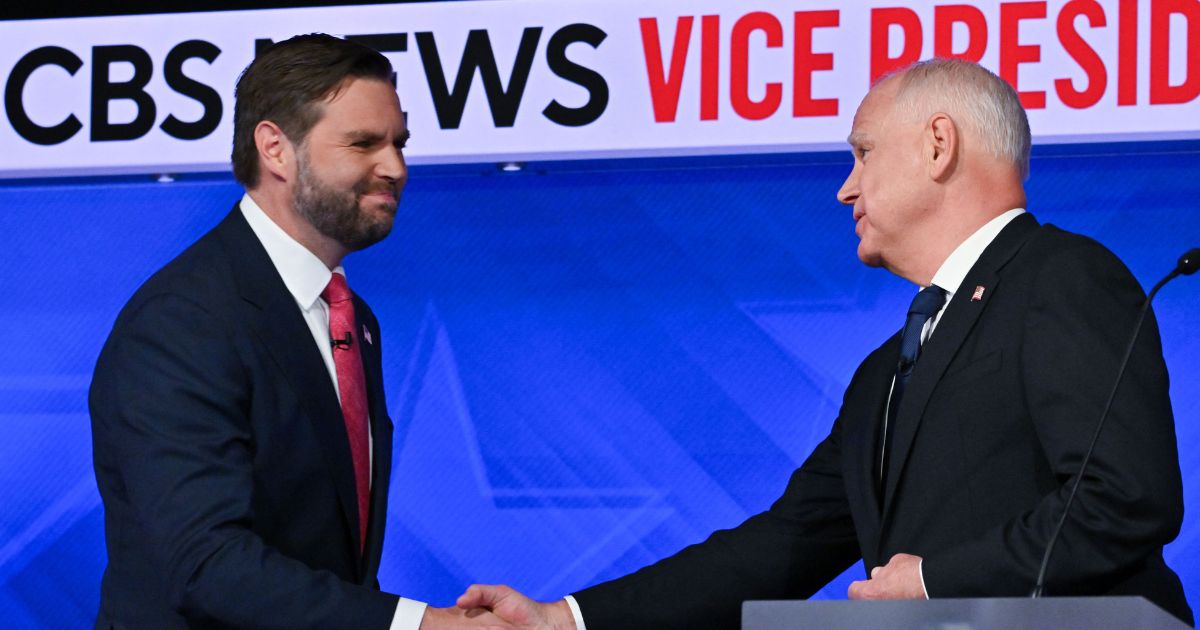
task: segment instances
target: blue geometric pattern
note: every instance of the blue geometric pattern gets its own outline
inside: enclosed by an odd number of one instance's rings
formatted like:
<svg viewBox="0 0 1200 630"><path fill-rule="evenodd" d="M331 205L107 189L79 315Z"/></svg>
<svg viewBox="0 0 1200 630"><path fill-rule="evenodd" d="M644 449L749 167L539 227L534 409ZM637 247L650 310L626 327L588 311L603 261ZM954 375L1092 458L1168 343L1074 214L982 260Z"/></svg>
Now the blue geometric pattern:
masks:
<svg viewBox="0 0 1200 630"><path fill-rule="evenodd" d="M351 284L370 302L382 324L386 385L396 436L382 585L394 592L444 606L473 581L506 582L544 600L637 569L765 508L781 493L790 473L828 431L850 376L862 357L899 327L914 287L857 263L851 213L832 198L850 166L847 154L557 163L506 175L489 166L415 168L392 237L346 261ZM5 252L0 381L0 614L8 627L81 627L95 615L104 556L102 511L92 475L86 393L94 360L120 306L145 278L226 214L241 192L228 176L208 176L163 185L137 179L0 184L0 244ZM1145 286L1157 280L1200 235L1200 147L1194 143L1038 148L1028 186L1031 209L1041 220L1093 236L1120 255ZM1200 331L1189 323L1200 304L1200 288L1193 277L1167 287L1155 303L1172 384L1188 510L1184 530L1165 553L1196 601L1200 591L1200 448ZM841 599L858 565L818 596Z"/></svg>

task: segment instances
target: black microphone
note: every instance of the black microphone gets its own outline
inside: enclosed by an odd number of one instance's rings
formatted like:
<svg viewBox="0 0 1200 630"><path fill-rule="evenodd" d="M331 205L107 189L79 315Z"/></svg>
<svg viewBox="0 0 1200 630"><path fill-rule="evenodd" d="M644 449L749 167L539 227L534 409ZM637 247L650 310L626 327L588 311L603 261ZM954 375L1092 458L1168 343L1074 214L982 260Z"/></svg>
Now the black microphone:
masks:
<svg viewBox="0 0 1200 630"><path fill-rule="evenodd" d="M330 339L331 347L335 350L339 349L348 350L351 348L353 341L353 337L351 332L347 331L343 339Z"/></svg>
<svg viewBox="0 0 1200 630"><path fill-rule="evenodd" d="M1200 267L1200 248L1195 248L1182 255L1178 262L1176 270L1176 275L1180 274L1185 275L1193 275Z"/></svg>
<svg viewBox="0 0 1200 630"><path fill-rule="evenodd" d="M1176 268L1158 282L1149 293L1141 308L1130 339L1119 368L1116 379L1095 429L1093 436L1076 476L1061 516L1047 545L1039 570L1035 586L1030 597L1037 598L1043 595L1047 570L1056 544L1073 503L1092 454L1110 410L1116 391L1125 371L1126 367L1150 304L1157 292L1169 281L1180 275L1190 275L1200 269L1200 248L1193 248L1186 253L1178 260Z"/></svg>

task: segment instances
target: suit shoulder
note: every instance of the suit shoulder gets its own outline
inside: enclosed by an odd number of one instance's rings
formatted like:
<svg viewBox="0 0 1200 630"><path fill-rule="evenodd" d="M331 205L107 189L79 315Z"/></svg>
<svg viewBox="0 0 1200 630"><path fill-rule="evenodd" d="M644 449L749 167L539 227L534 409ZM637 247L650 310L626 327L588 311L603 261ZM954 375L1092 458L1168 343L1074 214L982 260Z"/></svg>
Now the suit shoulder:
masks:
<svg viewBox="0 0 1200 630"><path fill-rule="evenodd" d="M1118 257L1102 243L1088 236L1064 230L1052 224L1044 224L1035 234L1030 243L1029 252L1040 254L1044 257L1059 259L1075 258L1105 264L1116 264L1124 266Z"/></svg>
<svg viewBox="0 0 1200 630"><path fill-rule="evenodd" d="M1067 272L1082 269L1088 269L1110 275L1133 278L1133 274L1119 257L1103 244L1093 238L1064 230L1052 224L1045 224L1039 229L1019 256L1027 264L1033 264L1050 273L1055 270Z"/></svg>
<svg viewBox="0 0 1200 630"><path fill-rule="evenodd" d="M1050 224L1043 225L1013 262L1024 268L1026 277L1038 290L1067 295L1077 295L1082 299L1097 291L1124 296L1133 301L1139 301L1146 293L1132 272L1116 254L1095 239L1067 231Z"/></svg>
<svg viewBox="0 0 1200 630"><path fill-rule="evenodd" d="M114 327L118 327L148 305L161 302L166 298L173 297L198 304L212 304L228 298L232 283L233 266L217 233L218 228L214 228L149 277L134 293L123 308Z"/></svg>

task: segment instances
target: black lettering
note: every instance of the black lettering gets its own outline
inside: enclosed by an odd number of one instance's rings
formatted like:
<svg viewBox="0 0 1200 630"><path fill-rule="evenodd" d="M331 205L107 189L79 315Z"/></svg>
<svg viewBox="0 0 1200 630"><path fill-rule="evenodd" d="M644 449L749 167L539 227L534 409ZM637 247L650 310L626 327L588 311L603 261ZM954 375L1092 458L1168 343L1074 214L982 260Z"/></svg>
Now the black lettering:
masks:
<svg viewBox="0 0 1200 630"><path fill-rule="evenodd" d="M152 76L153 64L149 55L142 48L131 45L93 46L91 134L91 141L108 141L131 140L144 136L153 127L156 117L156 107L153 99L144 89ZM137 108L135 119L128 123L109 123L109 103L114 100L133 100ZM118 62L130 62L134 68L134 76L127 82L113 83L110 79L110 65Z"/></svg>
<svg viewBox="0 0 1200 630"><path fill-rule="evenodd" d="M460 125L475 72L479 70L495 127L512 127L528 80L542 27L527 27L523 33L507 88L502 84L487 30L473 30L469 32L462 59L452 90L448 87L433 32L421 32L415 34L419 51L441 129L457 129Z"/></svg>
<svg viewBox="0 0 1200 630"><path fill-rule="evenodd" d="M65 69L73 77L82 66L82 60L69 50L55 46L45 46L33 50L20 59L14 67L6 83L5 96L5 105L8 117L15 131L24 139L37 145L52 145L64 142L70 138L82 128L82 124L74 114L70 114L62 122L50 127L43 127L33 122L28 116L23 104L23 92L28 79L37 68L48 65L54 65Z"/></svg>
<svg viewBox="0 0 1200 630"><path fill-rule="evenodd" d="M183 65L187 59L198 58L212 64L221 52L219 48L210 42L199 40L189 40L176 45L168 54L164 63L164 74L167 84L178 93L191 98L201 104L203 111L201 118L193 122L185 122L170 114L159 127L170 136L183 140L196 140L209 135L217 129L223 113L223 106L219 93L211 87L187 76L183 72Z"/></svg>
<svg viewBox="0 0 1200 630"><path fill-rule="evenodd" d="M566 107L554 99L543 111L543 115L551 121L564 126L576 127L586 125L598 119L606 109L609 98L609 89L605 78L598 72L570 61L566 55L567 48L573 43L582 42L596 48L606 39L606 33L595 25L577 23L566 26L554 33L548 43L546 54L549 67L558 76L583 87L589 92L589 100L583 106L576 108Z"/></svg>

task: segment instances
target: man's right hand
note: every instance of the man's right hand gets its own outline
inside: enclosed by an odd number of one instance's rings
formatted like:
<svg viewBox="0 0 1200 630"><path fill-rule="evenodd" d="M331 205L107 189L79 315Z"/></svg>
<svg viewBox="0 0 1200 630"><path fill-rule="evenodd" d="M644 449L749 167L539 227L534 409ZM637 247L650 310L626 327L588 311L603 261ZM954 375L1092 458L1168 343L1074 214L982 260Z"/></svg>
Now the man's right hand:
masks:
<svg viewBox="0 0 1200 630"><path fill-rule="evenodd" d="M566 601L560 600L550 603L540 603L532 600L508 586L500 585L483 585L477 584L471 586L457 601L458 608L466 610L485 609L520 630L577 630L573 615Z"/></svg>
<svg viewBox="0 0 1200 630"><path fill-rule="evenodd" d="M435 608L430 606L425 609L420 626L420 630L466 630L470 629L495 630L511 630L515 627L488 611L478 607L471 609L454 607L442 608Z"/></svg>

